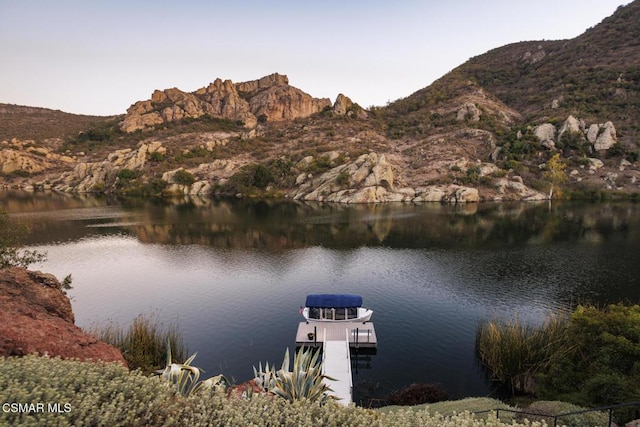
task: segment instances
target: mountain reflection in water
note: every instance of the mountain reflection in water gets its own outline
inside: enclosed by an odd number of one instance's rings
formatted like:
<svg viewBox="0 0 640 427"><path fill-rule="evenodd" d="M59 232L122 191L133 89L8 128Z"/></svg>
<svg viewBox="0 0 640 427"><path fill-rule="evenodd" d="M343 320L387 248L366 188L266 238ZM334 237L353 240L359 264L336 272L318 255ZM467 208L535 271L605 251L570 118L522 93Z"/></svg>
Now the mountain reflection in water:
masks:
<svg viewBox="0 0 640 427"><path fill-rule="evenodd" d="M33 231L28 244L48 252L48 260L36 268L64 277L71 272L74 280L70 294L78 325L86 326L114 321L125 324L141 313L153 314L162 322L178 321L190 350L199 352L195 363L212 375L221 372L240 381L247 380L260 360L280 363L286 347L293 347L300 308L307 293L350 292L363 295L366 306L372 308L379 341L377 354L365 358L355 377L356 402L374 390L379 396L414 382L438 383L455 396L491 394L492 386L474 357L474 338L479 320L517 315L529 322L539 322L550 309L568 307L580 302L640 302L640 266L636 261L640 246L640 212L634 203L477 204L458 206L395 204L352 206L274 201L184 199L172 202L147 199L114 199L37 193L33 194L1 192L0 203L14 219L28 223Z"/></svg>

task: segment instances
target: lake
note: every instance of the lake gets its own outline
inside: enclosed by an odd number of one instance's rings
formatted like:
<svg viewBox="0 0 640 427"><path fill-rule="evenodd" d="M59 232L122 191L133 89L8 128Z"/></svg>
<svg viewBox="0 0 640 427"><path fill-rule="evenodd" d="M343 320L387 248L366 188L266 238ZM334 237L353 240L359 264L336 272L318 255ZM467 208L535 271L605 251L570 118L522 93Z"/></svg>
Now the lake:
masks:
<svg viewBox="0 0 640 427"><path fill-rule="evenodd" d="M194 364L206 370L205 377L221 373L241 383L252 377L252 366L265 361L281 363L286 348L294 349L300 308L307 293L354 293L363 295L365 306L374 310L373 319L380 342L375 355L357 354L354 381L356 403L416 383L438 383L454 397L495 395L497 391L477 361L474 350L475 334L479 321L517 316L528 322L539 323L550 310L573 307L576 303L640 302L640 212L637 203L557 203L477 204L461 206L394 204L355 206L269 201L187 199L175 200L127 199L36 193L4 192L0 194L0 207L33 229L27 244L48 253L47 261L33 268L55 274L60 280L71 272L74 288L69 291L77 324L83 328L115 321L124 326L140 314L151 315L164 324L177 321L190 352L199 352Z"/></svg>

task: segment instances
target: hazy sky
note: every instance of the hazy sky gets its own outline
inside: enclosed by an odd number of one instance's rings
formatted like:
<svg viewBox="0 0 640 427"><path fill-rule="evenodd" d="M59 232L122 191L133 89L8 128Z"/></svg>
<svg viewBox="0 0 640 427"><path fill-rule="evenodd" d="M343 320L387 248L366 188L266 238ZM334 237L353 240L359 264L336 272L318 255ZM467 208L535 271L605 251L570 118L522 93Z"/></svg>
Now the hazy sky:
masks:
<svg viewBox="0 0 640 427"><path fill-rule="evenodd" d="M432 82L468 59L500 46L518 41L573 38L611 14L629 0L366 0L273 0L183 1L147 0L0 0L0 102L51 108L76 113L103 115L123 113L135 101L149 98L153 90L174 87L190 92L207 85L217 77L237 82L251 80L276 72L288 75L291 84L316 97L334 98L342 92L364 107L379 105L407 96Z"/></svg>

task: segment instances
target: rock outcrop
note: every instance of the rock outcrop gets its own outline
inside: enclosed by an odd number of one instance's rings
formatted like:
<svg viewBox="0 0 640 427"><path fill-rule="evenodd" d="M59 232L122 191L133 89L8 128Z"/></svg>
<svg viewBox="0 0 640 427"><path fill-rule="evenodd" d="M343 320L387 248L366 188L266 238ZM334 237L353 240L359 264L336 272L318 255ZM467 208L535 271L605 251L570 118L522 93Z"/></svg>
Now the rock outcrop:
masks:
<svg viewBox="0 0 640 427"><path fill-rule="evenodd" d="M0 344L0 356L20 356L34 353L65 358L76 358L82 360L98 360L110 362L116 362L127 365L119 350L84 332L74 324L74 317L69 299L62 290L59 282L53 275L30 271L17 267L0 269Z"/></svg>
<svg viewBox="0 0 640 427"><path fill-rule="evenodd" d="M540 141L543 146L550 149L554 149L555 147L556 129L554 125L549 123L544 123L534 128L533 133L536 138Z"/></svg>
<svg viewBox="0 0 640 427"><path fill-rule="evenodd" d="M616 130L612 122L609 121L603 124L591 124L587 133L587 138L593 145L595 150L607 150L613 146L617 141Z"/></svg>
<svg viewBox="0 0 640 427"><path fill-rule="evenodd" d="M478 189L456 185L432 185L415 188L407 187L396 188L393 169L385 155L373 152L362 155L352 162L337 166L317 177L311 175L299 174L297 182L300 187L292 192L289 196L297 200L334 202L339 203L352 204L356 203L361 204L391 202L407 202L474 203L480 201Z"/></svg>
<svg viewBox="0 0 640 427"><path fill-rule="evenodd" d="M584 120L577 120L574 116L570 115L561 126L558 132L558 140L560 141L565 134L583 134L584 136L585 130L585 124Z"/></svg>
<svg viewBox="0 0 640 427"><path fill-rule="evenodd" d="M59 166L73 162L73 159L67 156L60 155L45 147L33 147L34 141L30 140L21 141L15 138L10 141L4 141L0 142L0 174L7 174L17 173L28 174L38 174Z"/></svg>
<svg viewBox="0 0 640 427"><path fill-rule="evenodd" d="M155 91L150 100L140 101L130 107L119 127L125 132L132 132L165 123L190 118L197 118L207 115L214 118L229 119L243 122L245 127L253 128L261 121L277 121L290 120L309 116L331 106L330 99L317 99L290 85L287 76L276 73L257 80L235 84L229 80L216 79L213 83L192 93L186 93L176 88Z"/></svg>
<svg viewBox="0 0 640 427"><path fill-rule="evenodd" d="M457 112L456 117L456 121L468 120L472 122L478 122L480 119L481 113L475 104L471 102L466 102L468 103L463 104Z"/></svg>
<svg viewBox="0 0 640 427"><path fill-rule="evenodd" d="M544 123L534 128L533 133L543 146L552 150L556 148L556 143L560 141L564 135L571 134L579 135L584 141L588 141L594 150L609 150L617 141L616 130L614 124L610 121L603 124L592 124L587 128L585 122L570 115L563 123L558 131L554 125L550 123Z"/></svg>
<svg viewBox="0 0 640 427"><path fill-rule="evenodd" d="M366 119L368 116L366 112L357 104L353 102L350 98L342 94L339 94L336 99L333 105L332 110L335 115L339 116L343 116L354 117L360 119Z"/></svg>

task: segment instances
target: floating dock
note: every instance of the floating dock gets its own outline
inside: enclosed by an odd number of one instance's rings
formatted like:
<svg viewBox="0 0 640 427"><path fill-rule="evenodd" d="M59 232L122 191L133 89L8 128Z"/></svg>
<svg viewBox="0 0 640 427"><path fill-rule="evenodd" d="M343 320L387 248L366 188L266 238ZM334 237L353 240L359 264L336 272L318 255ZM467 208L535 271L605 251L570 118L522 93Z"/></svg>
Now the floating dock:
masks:
<svg viewBox="0 0 640 427"><path fill-rule="evenodd" d="M323 352L323 374L334 379L325 381L332 390L331 395L336 397L338 403L346 406L352 402L353 388L350 348L375 348L377 344L377 338L373 322L313 322L300 322L295 341L297 346L322 346Z"/></svg>
<svg viewBox="0 0 640 427"><path fill-rule="evenodd" d="M302 322L299 324L296 336L296 346L321 346L325 339L325 335L327 341L346 341L346 331L348 331L348 337L349 347L354 348L377 348L377 337L373 322L311 322Z"/></svg>

